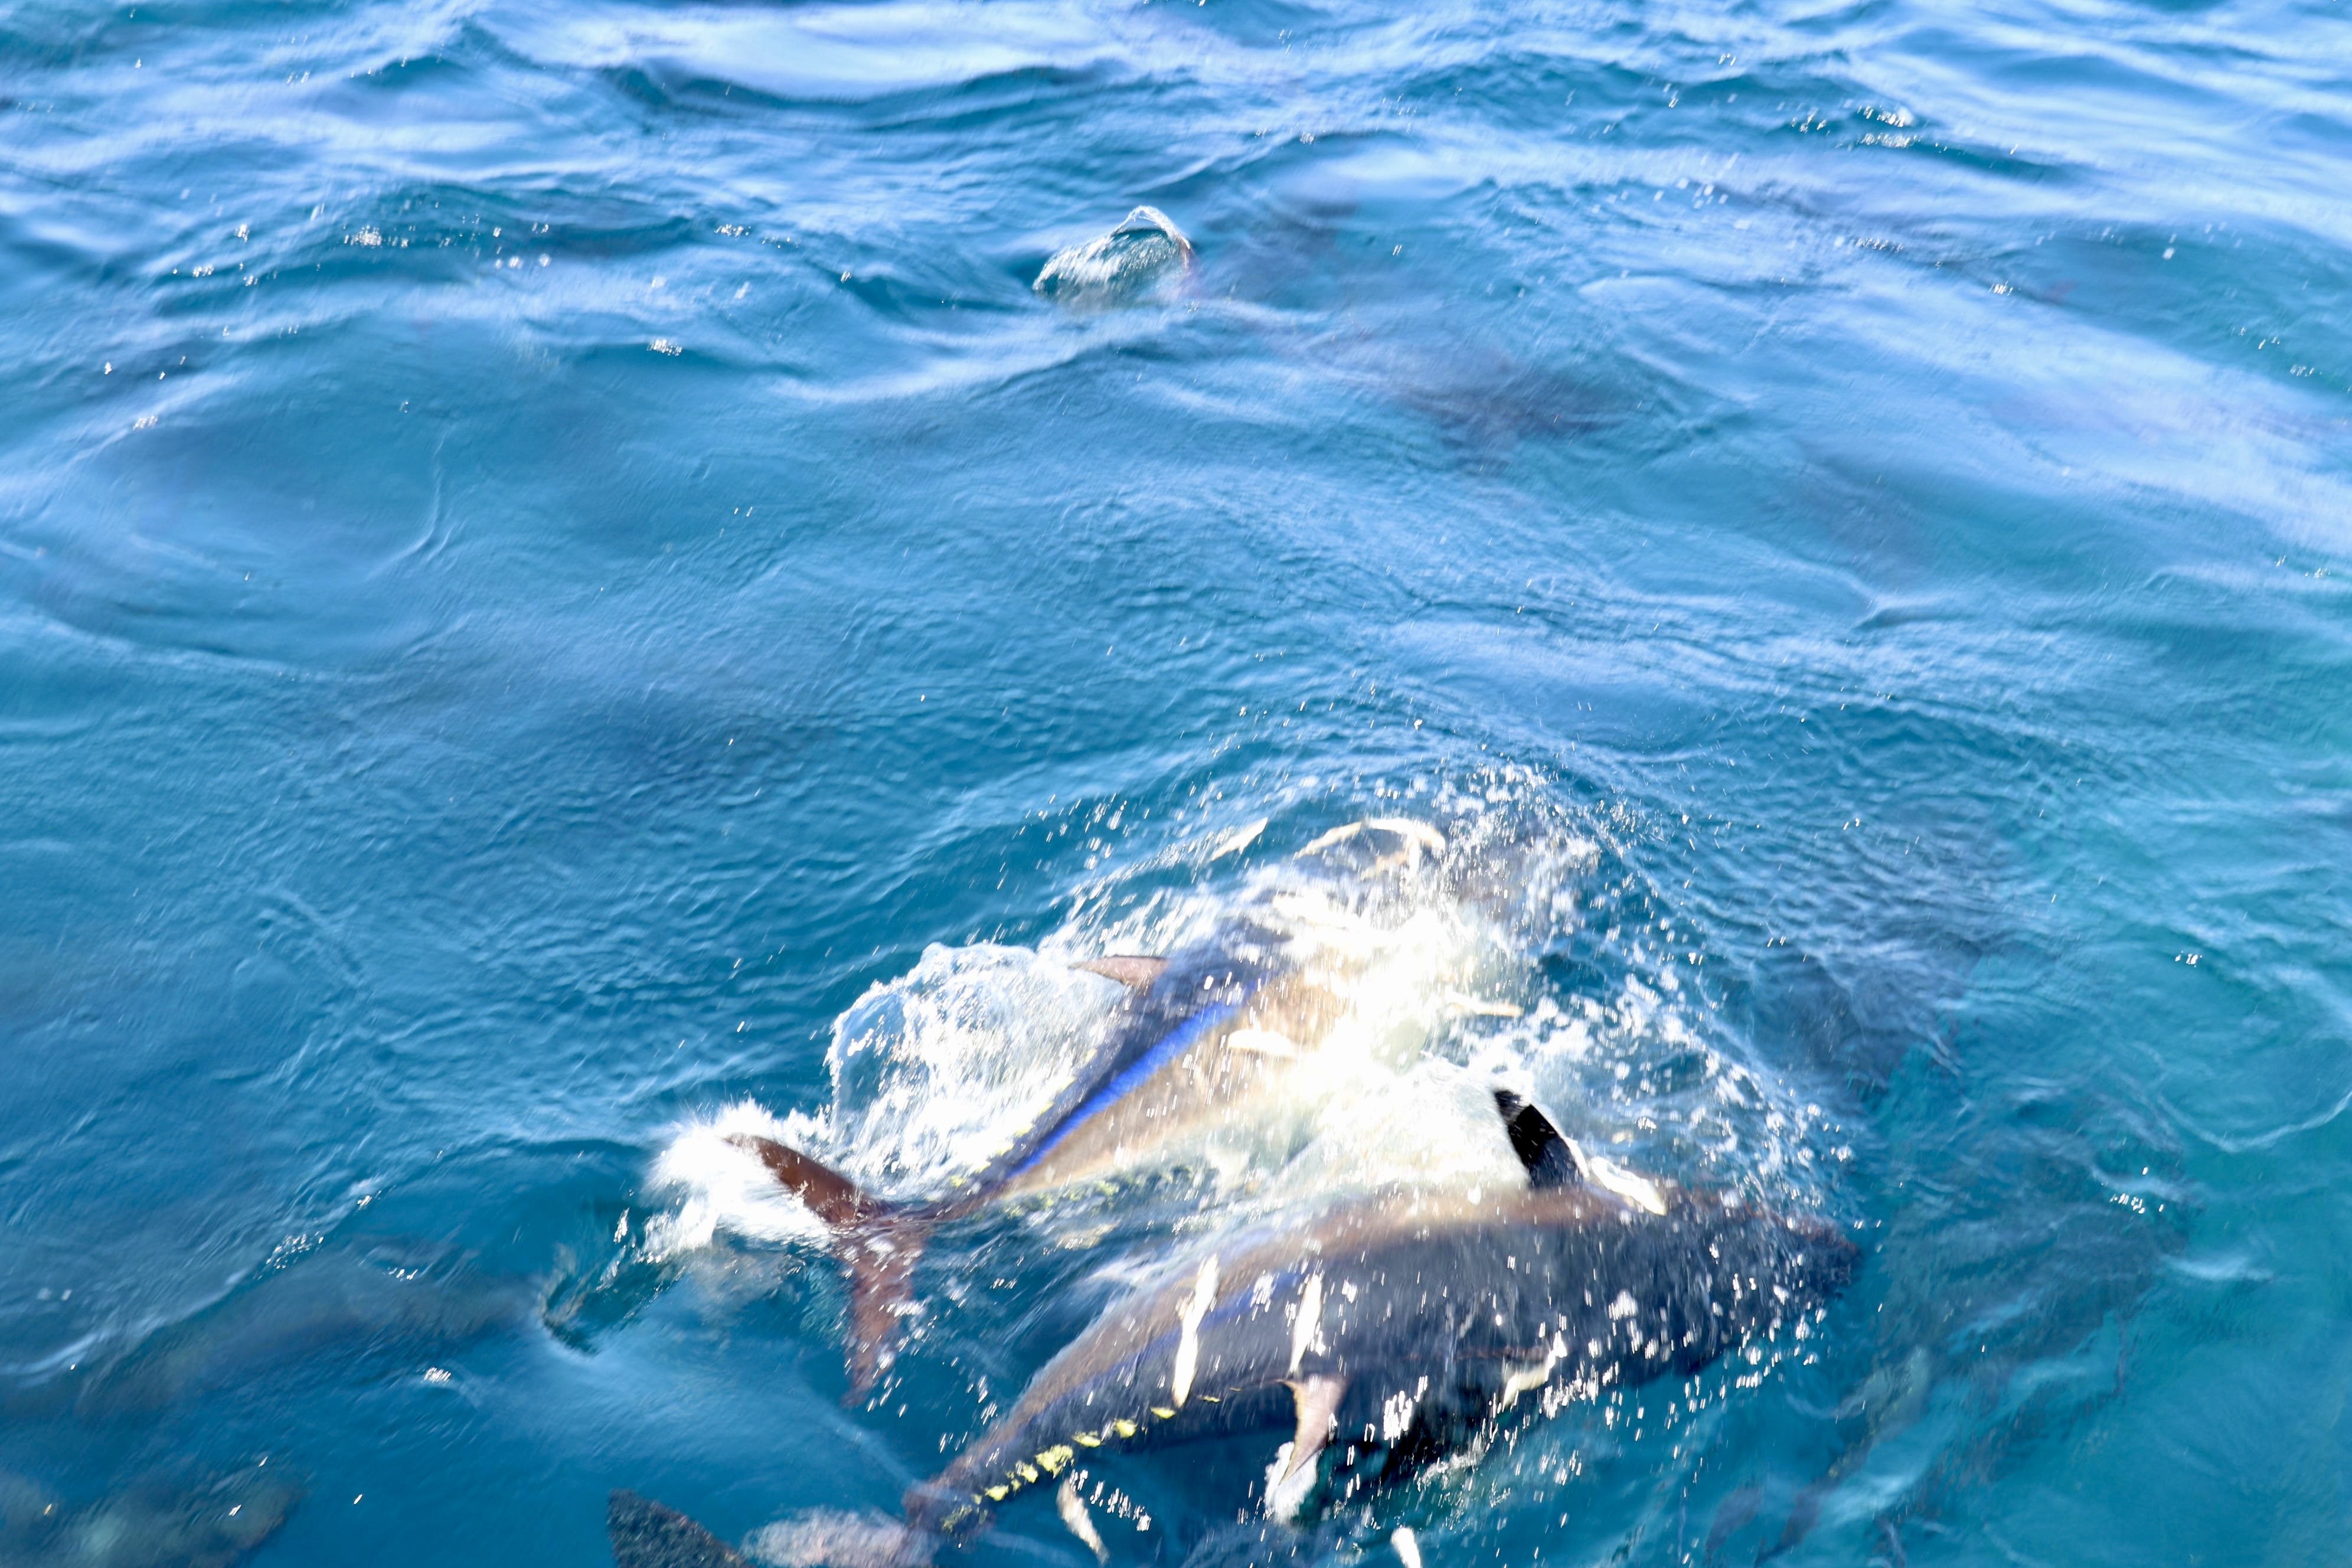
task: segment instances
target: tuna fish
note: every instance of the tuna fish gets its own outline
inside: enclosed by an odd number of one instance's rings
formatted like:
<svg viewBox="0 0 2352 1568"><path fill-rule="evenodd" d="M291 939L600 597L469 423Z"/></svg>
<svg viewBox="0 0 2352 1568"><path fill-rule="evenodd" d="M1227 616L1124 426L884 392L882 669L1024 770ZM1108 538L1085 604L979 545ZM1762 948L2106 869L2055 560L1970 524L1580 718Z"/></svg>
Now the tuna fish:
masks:
<svg viewBox="0 0 2352 1568"><path fill-rule="evenodd" d="M1013 1410L908 1500L908 1524L919 1536L961 1535L983 1524L989 1510L1106 1444L1159 1442L1287 1424L1294 1436L1270 1473L1265 1503L1277 1517L1295 1512L1332 1433L1374 1431L1385 1443L1448 1441L1541 1389L1570 1399L1669 1374L1687 1377L1752 1334L1774 1330L1819 1306L1849 1278L1855 1248L1824 1221L1778 1216L1717 1194L1664 1189L1664 1215L1590 1185L1533 1187L1504 1194L1392 1193L1349 1201L1311 1225L1241 1240L1203 1255L1168 1282L1115 1306L1037 1373Z"/></svg>
<svg viewBox="0 0 2352 1568"><path fill-rule="evenodd" d="M229 1568L274 1535L299 1501L300 1489L257 1468L218 1477L197 1487L155 1478L88 1506L72 1507L26 1479L0 1470L0 1563L11 1568Z"/></svg>
<svg viewBox="0 0 2352 1568"><path fill-rule="evenodd" d="M900 1320L912 1305L912 1272L933 1230L993 1205L1179 1163L1257 1133L1276 1159L1290 1152L1302 1124L1329 1090L1330 1055L1346 1045L1391 1056L1418 1052L1422 1037L1384 1006L1377 1029L1389 1037L1366 1046L1356 994L1376 968L1411 967L1391 938L1400 921L1358 907L1444 847L1436 830L1418 822L1388 818L1339 828L1306 847L1295 862L1315 875L1232 912L1207 939L1167 958L1121 954L1081 964L1129 987L1099 1045L1055 1100L984 1165L929 1200L894 1205L803 1152L761 1136L738 1139L824 1224L851 1283L850 1399L863 1396L889 1363ZM1424 994L1440 994L1450 963L1422 954ZM1356 900L1332 897L1334 888L1361 894Z"/></svg>
<svg viewBox="0 0 2352 1568"><path fill-rule="evenodd" d="M1277 1520L1299 1511L1338 1434L1351 1447L1426 1456L1449 1450L1530 1395L1547 1409L1670 1374L1687 1377L1756 1334L1774 1332L1817 1310L1851 1278L1856 1248L1823 1219L1777 1215L1723 1194L1648 1184L1663 1212L1592 1185L1557 1182L1497 1194L1402 1190L1355 1196L1304 1224L1235 1236L1187 1259L1160 1281L1113 1305L1036 1374L1013 1409L930 1480L908 1490L902 1524L817 1514L770 1527L751 1544L760 1561L838 1568L913 1568L943 1542L980 1533L996 1508L1032 1489L1071 1491L1059 1484L1099 1450L1266 1429L1290 1433L1269 1466L1261 1505Z"/></svg>

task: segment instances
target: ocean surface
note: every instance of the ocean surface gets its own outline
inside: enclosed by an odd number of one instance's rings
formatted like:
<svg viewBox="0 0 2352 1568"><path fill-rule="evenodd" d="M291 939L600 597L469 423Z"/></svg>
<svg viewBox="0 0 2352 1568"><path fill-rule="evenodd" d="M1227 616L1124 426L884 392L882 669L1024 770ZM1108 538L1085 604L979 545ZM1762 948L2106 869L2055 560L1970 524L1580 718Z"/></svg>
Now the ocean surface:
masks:
<svg viewBox="0 0 2352 1568"><path fill-rule="evenodd" d="M1392 1566L1401 1525L1431 1568L1491 1563L2333 1564L2352 1547L2352 16L2341 2L1318 5L1278 0L668 5L605 0L17 0L0 10L0 1548L7 1563L597 1563L612 1488L660 1498L732 1540L816 1507L888 1510L1018 1390L1092 1289L1092 1233L1013 1215L929 1260L923 1331L883 1399L844 1406L842 1293L820 1246L724 1169L727 1126L796 1128L898 1191L925 1191L1084 1045L1110 989L1060 963L1192 930L1335 826L1391 816L1461 842L1552 845L1555 880L1484 992L1434 1026L1430 1061L1522 1081L1628 1168L1818 1209L1863 1247L1857 1279L1796 1355L1516 1426L1482 1460L1280 1537L1244 1524L1271 1438L1117 1460L1113 1564ZM1040 295L1040 271L1148 203L1190 238L1190 271L1128 296ZM1090 1553L1033 1499L961 1561L1089 1568ZM1348 1158L1410 1163L1427 1131L1405 1114Z"/></svg>

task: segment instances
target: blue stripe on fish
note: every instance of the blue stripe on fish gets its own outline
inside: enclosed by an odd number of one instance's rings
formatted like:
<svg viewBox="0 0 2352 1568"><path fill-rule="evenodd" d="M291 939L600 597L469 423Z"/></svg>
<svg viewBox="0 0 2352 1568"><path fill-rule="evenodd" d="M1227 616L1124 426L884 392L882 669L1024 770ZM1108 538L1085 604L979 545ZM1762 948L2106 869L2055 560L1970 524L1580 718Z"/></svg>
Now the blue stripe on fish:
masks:
<svg viewBox="0 0 2352 1568"><path fill-rule="evenodd" d="M1113 1104L1240 1009L1240 1003L1213 1005L1192 1015L1071 1113L1052 1134L1007 1175L1015 1178L1034 1167L1078 1127Z"/></svg>

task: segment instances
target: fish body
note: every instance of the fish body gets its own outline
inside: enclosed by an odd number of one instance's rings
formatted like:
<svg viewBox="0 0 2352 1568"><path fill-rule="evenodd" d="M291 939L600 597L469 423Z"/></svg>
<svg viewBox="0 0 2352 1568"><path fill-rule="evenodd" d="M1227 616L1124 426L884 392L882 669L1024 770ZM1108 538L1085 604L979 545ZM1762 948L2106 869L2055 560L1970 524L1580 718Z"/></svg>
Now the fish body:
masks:
<svg viewBox="0 0 2352 1568"><path fill-rule="evenodd" d="M823 1509L768 1526L753 1537L751 1557L799 1568L922 1568L940 1542L979 1534L998 1506L1032 1489L1053 1491L1066 1524L1085 1517L1075 1476L1096 1451L1270 1429L1291 1431L1266 1474L1265 1511L1278 1519L1293 1514L1311 1488L1324 1447L1341 1432L1351 1447L1440 1450L1536 1393L1544 1407L1669 1375L1688 1376L1759 1333L1772 1334L1817 1310L1851 1278L1857 1248L1824 1219L1780 1215L1723 1195L1654 1185L1664 1212L1590 1184L1535 1184L1496 1194L1396 1190L1342 1202L1311 1223L1235 1235L1112 1306L1035 1375L1014 1405L935 1478L908 1490L903 1522ZM1527 1169L1541 1182L1550 1151L1537 1150Z"/></svg>
<svg viewBox="0 0 2352 1568"><path fill-rule="evenodd" d="M1393 1004L1397 972L1426 996L1457 967L1445 942L1408 915L1386 923L1362 908L1391 894L1392 873L1414 868L1444 840L1425 826L1397 819L1350 825L1310 844L1293 862L1308 873L1291 886L1229 914L1207 938L1164 959L1122 956L1089 964L1129 985L1100 1042L1062 1090L990 1160L932 1200L898 1205L877 1197L807 1154L761 1136L738 1140L826 1225L851 1286L851 1397L863 1395L888 1363L900 1321L911 1308L911 1271L933 1229L992 1206L1198 1159L1219 1165L1287 1154L1304 1137L1335 1082L1351 1070L1419 1050L1429 1011Z"/></svg>
<svg viewBox="0 0 2352 1568"><path fill-rule="evenodd" d="M0 1563L9 1568L229 1568L278 1532L301 1499L299 1488L263 1471L247 1470L223 1475L194 1487L158 1478L136 1483L98 1502L76 1508L52 1496L33 1480L0 1470Z"/></svg>
<svg viewBox="0 0 2352 1568"><path fill-rule="evenodd" d="M1391 1444L1412 1432L1475 1423L1547 1386L1593 1398L1603 1387L1692 1373L1754 1333L1773 1331L1822 1304L1850 1276L1855 1248L1822 1220L1780 1216L1717 1194L1670 1190L1663 1215L1602 1190L1579 1185L1521 1189L1500 1194L1385 1193L1344 1204L1314 1225L1241 1241L1112 1307L1037 1374L1011 1411L907 1501L909 1526L920 1533L956 1535L980 1527L992 1508L1107 1445L1164 1442L1297 1422L1286 1479L1309 1464L1331 1431L1370 1431Z"/></svg>
<svg viewBox="0 0 2352 1568"><path fill-rule="evenodd" d="M434 1247L397 1245L379 1239L362 1247L330 1245L281 1268L260 1270L209 1306L151 1331L121 1352L88 1352L70 1368L31 1378L0 1380L0 1420L36 1418L68 1410L88 1420L144 1417L160 1409L205 1394L249 1389L256 1379L309 1358L437 1354L532 1321L545 1297L543 1280L489 1274Z"/></svg>
<svg viewBox="0 0 2352 1568"><path fill-rule="evenodd" d="M1227 1149L1245 1160L1265 1148L1285 1152L1304 1138L1315 1107L1310 1084L1328 1069L1323 1048L1349 1003L1331 973L1293 971L1243 976L1230 966L1198 992L1213 998L1160 1035L1126 1068L1103 1075L1100 1087L1060 1117L1049 1111L1012 1158L971 1184L980 1204L1013 1201L1199 1158L1212 1160Z"/></svg>
<svg viewBox="0 0 2352 1568"><path fill-rule="evenodd" d="M1217 1099L1246 1088L1204 1063L1228 1059L1232 1037L1263 1021L1279 996L1301 989L1295 978L1276 985L1276 939L1244 923L1168 961L1154 978L1122 1000L1099 1047L1054 1100L980 1171L954 1182L950 1195L924 1207L933 1220L961 1217L998 1202L1042 1194L1152 1162L1145 1149L1168 1142L1152 1131L1153 1112L1181 1104L1187 1089L1207 1089Z"/></svg>
<svg viewBox="0 0 2352 1568"><path fill-rule="evenodd" d="M1056 1098L980 1171L957 1182L951 1195L926 1208L932 1221L961 1216L993 1204L1170 1164L1199 1152L1209 1131L1296 1122L1339 1072L1417 1056L1433 1019L1435 994L1466 966L1441 910L1413 906L1414 875L1446 842L1433 828L1408 818L1385 818L1349 824L1318 838L1291 858L1289 880L1227 914L1207 937L1164 960L1123 956L1082 964L1130 985L1098 1047Z"/></svg>

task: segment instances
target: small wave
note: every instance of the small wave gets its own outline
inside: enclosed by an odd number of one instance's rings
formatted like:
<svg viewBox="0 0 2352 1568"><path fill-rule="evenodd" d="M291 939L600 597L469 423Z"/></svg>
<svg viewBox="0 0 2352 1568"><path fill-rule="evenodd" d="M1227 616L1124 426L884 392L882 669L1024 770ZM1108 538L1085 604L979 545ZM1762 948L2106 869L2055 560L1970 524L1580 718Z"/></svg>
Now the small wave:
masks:
<svg viewBox="0 0 2352 1568"><path fill-rule="evenodd" d="M788 100L853 102L959 84L1021 70L1082 69L1120 54L1122 46L1099 19L1066 5L1015 4L974 10L900 0L868 5L816 5L780 11L733 11L708 6L665 14L620 7L568 14L545 26L503 19L499 26L516 47L549 64L606 69L635 66L677 79L732 83Z"/></svg>

